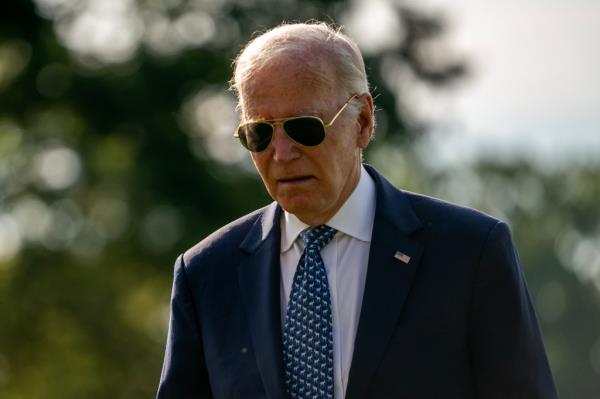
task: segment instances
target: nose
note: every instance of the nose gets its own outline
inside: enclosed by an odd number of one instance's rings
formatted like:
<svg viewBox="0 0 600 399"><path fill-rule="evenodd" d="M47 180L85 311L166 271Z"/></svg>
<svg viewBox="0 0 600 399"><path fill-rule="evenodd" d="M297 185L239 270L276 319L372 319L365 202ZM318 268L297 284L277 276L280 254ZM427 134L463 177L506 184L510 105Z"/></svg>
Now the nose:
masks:
<svg viewBox="0 0 600 399"><path fill-rule="evenodd" d="M273 137L271 143L272 148L273 152L273 160L277 162L285 162L293 160L299 157L300 153L296 143L285 133L281 124L277 124L274 126L274 130Z"/></svg>

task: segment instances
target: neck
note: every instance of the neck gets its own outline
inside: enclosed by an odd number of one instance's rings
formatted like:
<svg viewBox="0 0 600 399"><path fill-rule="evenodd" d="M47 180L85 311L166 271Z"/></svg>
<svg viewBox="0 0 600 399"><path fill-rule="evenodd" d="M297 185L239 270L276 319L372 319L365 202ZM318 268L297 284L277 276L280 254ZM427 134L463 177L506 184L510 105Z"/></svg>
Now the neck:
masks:
<svg viewBox="0 0 600 399"><path fill-rule="evenodd" d="M346 184L335 205L330 209L318 214L311 213L307 214L296 213L295 216L301 221L309 226L313 227L327 223L339 210L344 204L356 188L360 180L362 167L362 163L359 163L358 167L349 177Z"/></svg>

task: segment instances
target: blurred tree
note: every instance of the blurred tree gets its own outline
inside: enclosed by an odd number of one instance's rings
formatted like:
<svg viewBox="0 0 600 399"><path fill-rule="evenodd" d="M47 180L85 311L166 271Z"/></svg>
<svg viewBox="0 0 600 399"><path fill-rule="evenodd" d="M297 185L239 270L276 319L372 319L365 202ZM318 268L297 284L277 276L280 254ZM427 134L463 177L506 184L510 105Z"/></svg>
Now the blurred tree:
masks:
<svg viewBox="0 0 600 399"><path fill-rule="evenodd" d="M425 85L437 89L456 83L466 72L464 62L439 43L444 33L444 19L438 15L427 15L400 2L385 2L385 29L380 36L370 37L376 26L364 26L360 14L365 2L270 0L138 0L39 0L14 2L2 12L0 28L0 310L0 398L139 398L153 396L159 376L166 330L172 263L177 254L222 224L269 201L246 156L231 135L237 123L234 97L226 91L233 58L254 31L268 29L284 20L303 21L312 18L343 21L365 49L367 66L378 104L378 138L367 156L407 188L421 188L451 199L440 187L449 187L456 174L434 175L415 163L393 157L393 144L403 143L425 131L429 123L410 106L410 85ZM574 374L573 365L589 353L594 330L582 329L576 345L566 341L573 337L569 326L581 326L583 316L571 308L596 294L559 267L559 260L537 267L548 260L537 244L524 251L538 297L550 302L563 291L563 313L548 318L546 331L562 331L548 336L561 385L586 398L597 387L587 356L585 373ZM589 217L595 192L571 199L573 207L550 211L544 194L535 203L553 215L557 236L577 241L598 230ZM503 184L527 169L526 175L543 186L565 176L546 176L518 165ZM525 217L515 226L517 239L527 238L534 221ZM555 257L555 239L531 233ZM598 179L597 169L579 177L583 186ZM507 171L483 169L482 176L500 176ZM563 235L565 226L574 221L575 236ZM600 370L600 344L596 343L594 362ZM597 310L597 298L586 305ZM500 209L500 216L517 217Z"/></svg>

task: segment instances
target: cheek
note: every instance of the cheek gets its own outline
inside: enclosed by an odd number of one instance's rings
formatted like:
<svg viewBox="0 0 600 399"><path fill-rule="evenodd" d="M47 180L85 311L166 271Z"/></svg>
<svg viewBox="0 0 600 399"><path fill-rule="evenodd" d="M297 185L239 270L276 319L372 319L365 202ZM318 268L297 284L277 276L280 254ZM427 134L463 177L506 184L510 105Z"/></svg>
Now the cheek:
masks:
<svg viewBox="0 0 600 399"><path fill-rule="evenodd" d="M329 154L336 155L330 162L332 171L339 177L339 175L346 175L351 172L359 154L359 148L354 138L350 137L345 137L338 142L329 150Z"/></svg>
<svg viewBox="0 0 600 399"><path fill-rule="evenodd" d="M262 176L263 173L266 169L266 161L262 153L256 154L258 153L250 152L250 155L252 160L255 167L259 172Z"/></svg>
<svg viewBox="0 0 600 399"><path fill-rule="evenodd" d="M261 177L264 183L267 184L268 182L268 164L263 157L255 155L253 152L251 156L254 165L256 169Z"/></svg>
<svg viewBox="0 0 600 399"><path fill-rule="evenodd" d="M265 152L257 154L255 153L251 153L251 157L255 167L257 170L268 193L273 197L276 193L277 185L271 177L269 169L270 169L270 160L269 155Z"/></svg>

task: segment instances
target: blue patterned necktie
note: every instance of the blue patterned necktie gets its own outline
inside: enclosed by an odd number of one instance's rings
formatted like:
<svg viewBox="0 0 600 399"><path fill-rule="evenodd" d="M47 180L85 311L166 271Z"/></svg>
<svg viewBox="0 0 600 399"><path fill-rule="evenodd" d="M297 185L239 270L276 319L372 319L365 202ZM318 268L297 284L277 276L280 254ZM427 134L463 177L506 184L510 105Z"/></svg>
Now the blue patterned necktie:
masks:
<svg viewBox="0 0 600 399"><path fill-rule="evenodd" d="M286 379L286 387L289 397L296 399L319 399L324 398L333 399L334 392L333 373L333 343L331 303L326 271L319 251L332 240L337 230L323 224L303 231L300 235L304 242L304 250L294 276L284 326L283 341L284 363Z"/></svg>

